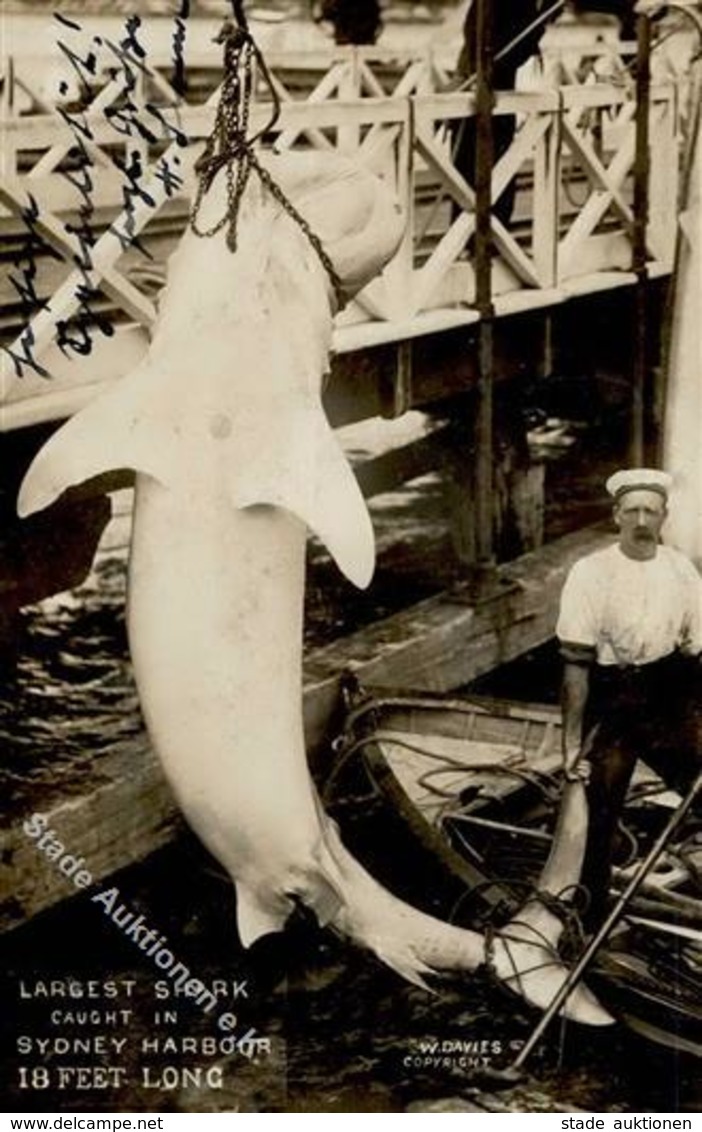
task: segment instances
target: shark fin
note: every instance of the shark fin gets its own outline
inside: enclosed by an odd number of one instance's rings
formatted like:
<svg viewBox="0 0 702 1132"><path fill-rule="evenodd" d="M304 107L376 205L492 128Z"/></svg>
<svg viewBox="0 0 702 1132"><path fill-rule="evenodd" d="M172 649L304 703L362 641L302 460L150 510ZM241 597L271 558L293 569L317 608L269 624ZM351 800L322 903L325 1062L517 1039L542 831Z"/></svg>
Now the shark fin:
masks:
<svg viewBox="0 0 702 1132"><path fill-rule="evenodd" d="M295 414L295 419L289 421L284 436L270 436L264 448L253 454L246 464L238 460L235 467L227 466L226 472L231 502L237 509L266 504L286 509L305 523L326 547L342 572L355 585L363 589L371 582L375 561L374 533L367 507L355 477L321 409L317 407Z"/></svg>
<svg viewBox="0 0 702 1132"><path fill-rule="evenodd" d="M236 911L238 932L242 945L247 949L260 938L265 935L281 931L292 909L284 910L273 910L259 899L251 889L237 881L236 885L237 907Z"/></svg>
<svg viewBox="0 0 702 1132"><path fill-rule="evenodd" d="M231 503L237 510L264 504L284 508L302 520L325 545L343 573L360 589L369 585L374 570L374 537L368 510L354 476L318 401L293 400L275 410L241 406L229 413L190 402L189 412L174 409L175 390L171 391L165 372L146 362L67 422L39 451L23 480L18 499L18 513L23 518L50 505L68 489L113 470L128 469L153 477L171 490L189 490L198 478L210 492L213 484L224 484Z"/></svg>
<svg viewBox="0 0 702 1132"><path fill-rule="evenodd" d="M173 461L167 428L155 411L150 411L150 400L144 389L149 387L149 367L147 363L139 366L107 392L80 411L58 430L39 451L29 468L21 485L17 503L18 515L23 518L44 509L54 502L67 490L108 472L120 469L130 469L151 475L167 483Z"/></svg>

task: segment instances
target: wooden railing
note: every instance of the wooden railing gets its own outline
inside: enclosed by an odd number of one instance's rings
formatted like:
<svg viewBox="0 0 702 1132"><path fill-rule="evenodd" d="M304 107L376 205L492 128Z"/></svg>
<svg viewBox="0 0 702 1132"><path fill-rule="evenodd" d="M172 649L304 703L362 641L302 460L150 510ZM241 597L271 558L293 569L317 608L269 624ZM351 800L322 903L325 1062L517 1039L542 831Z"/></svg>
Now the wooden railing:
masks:
<svg viewBox="0 0 702 1132"><path fill-rule="evenodd" d="M54 105L36 90L36 80L18 65L6 65L0 138L2 226L13 252L7 276L0 284L0 332L4 335L1 429L64 415L90 395L95 385L120 374L144 348L155 314L154 285L186 219L196 145L211 129L217 92L190 103L175 93L165 65L130 57L118 62L105 82L106 59ZM393 185L407 216L406 236L392 264L337 319L336 350L350 350L384 341L395 341L478 320L470 242L476 226L475 190L453 159L457 130L476 113L473 94L445 92L446 75L428 59L407 61L403 68L382 53L348 49L320 68L318 58L271 60L282 112L264 142L279 149L313 147L347 152ZM509 224L492 211L494 305L498 315L551 305L579 294L632 282L633 185L635 102L624 88L592 84L531 93L497 93L495 115L515 118L514 141L493 168L493 206L513 187L516 201ZM647 239L649 272L654 276L671 270L677 221L678 105L673 87L653 88L650 122L652 155ZM252 131L264 127L271 111L260 83L251 118ZM116 329L111 340L94 329L85 334L86 307ZM298 75L306 65L307 86L303 93L289 75ZM147 260L139 247L146 247L157 263ZM87 283L98 292L86 300Z"/></svg>

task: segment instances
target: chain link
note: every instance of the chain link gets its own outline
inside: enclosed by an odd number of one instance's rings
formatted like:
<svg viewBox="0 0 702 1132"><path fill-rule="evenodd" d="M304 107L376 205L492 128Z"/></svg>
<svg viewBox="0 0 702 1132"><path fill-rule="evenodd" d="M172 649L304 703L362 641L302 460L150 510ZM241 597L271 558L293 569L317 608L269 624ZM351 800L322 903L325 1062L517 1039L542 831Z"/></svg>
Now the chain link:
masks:
<svg viewBox="0 0 702 1132"><path fill-rule="evenodd" d="M231 20L226 21L216 41L224 44L224 77L213 129L195 166L198 182L195 199L188 219L195 236L209 239L227 226L227 246L234 253L237 247L237 228L241 202L252 170L290 218L298 225L318 256L330 279L340 308L345 304L343 285L330 257L320 239L289 199L267 169L261 165L254 151L254 143L275 125L280 111L280 104L272 78L241 14L237 14L238 24ZM248 138L251 99L253 91L255 62L259 63L273 98L274 107L271 119L258 134ZM208 228L200 228L198 221L202 203L217 174L224 167L226 171L227 203L225 214Z"/></svg>

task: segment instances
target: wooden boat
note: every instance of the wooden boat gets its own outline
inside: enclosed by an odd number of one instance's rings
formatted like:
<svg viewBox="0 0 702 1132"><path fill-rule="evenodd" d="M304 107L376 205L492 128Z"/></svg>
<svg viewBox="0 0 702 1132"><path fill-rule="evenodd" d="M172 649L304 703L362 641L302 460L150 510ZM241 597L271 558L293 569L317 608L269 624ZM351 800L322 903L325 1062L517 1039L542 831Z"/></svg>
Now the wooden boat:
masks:
<svg viewBox="0 0 702 1132"><path fill-rule="evenodd" d="M469 926L503 925L530 892L550 846L560 794L560 711L555 707L484 699L362 690L351 680L346 688L347 710L343 731L334 742L334 755L324 785L324 796L354 848L384 882L425 909ZM691 818L634 896L626 913L598 955L587 979L608 1009L629 1026L650 1039L687 1053L702 1057L702 901L698 882L702 865L702 836ZM615 871L615 887L622 888L678 801L647 768L637 769L624 818L623 861ZM586 906L587 893L583 890L561 908L567 924L562 945L563 956L574 962L584 945L580 917Z"/></svg>

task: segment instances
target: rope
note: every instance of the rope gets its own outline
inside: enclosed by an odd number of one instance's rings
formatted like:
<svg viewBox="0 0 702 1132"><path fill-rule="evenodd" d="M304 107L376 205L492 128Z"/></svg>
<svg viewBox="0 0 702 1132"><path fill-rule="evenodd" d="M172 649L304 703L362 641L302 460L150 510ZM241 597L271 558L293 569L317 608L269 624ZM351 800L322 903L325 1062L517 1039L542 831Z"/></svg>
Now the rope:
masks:
<svg viewBox="0 0 702 1132"><path fill-rule="evenodd" d="M237 227L242 198L252 170L288 216L294 220L312 246L330 278L339 307L345 305L345 297L341 281L331 260L320 240L271 175L260 163L254 151L254 144L276 125L280 114L280 100L269 69L249 29L243 7L243 0L232 0L235 18L226 20L214 42L224 46L224 76L213 129L195 166L198 182L195 200L188 219L195 236L208 239L227 227L227 247L234 253L237 248ZM249 137L250 104L254 86L254 64L258 65L273 100L272 112L266 126ZM203 201L215 178L222 168L226 169L227 205L223 216L208 228L199 227L199 216Z"/></svg>
<svg viewBox="0 0 702 1132"><path fill-rule="evenodd" d="M527 976L555 966L560 966L562 962L556 953L549 947L553 957L522 969L517 964L509 944L514 943L532 943L532 941L496 933L492 928L488 927L484 934L484 956L483 963L486 970L491 977L498 985L510 987L513 982L524 994L524 985L522 980ZM498 938L502 944L512 972L509 976L502 977L498 976L495 961L495 942Z"/></svg>
<svg viewBox="0 0 702 1132"><path fill-rule="evenodd" d="M581 913L575 905L577 898L588 893L581 884L567 885L556 894L546 892L527 882L518 882L511 877L507 882L516 899L521 891L520 908L524 908L533 901L538 901L564 923L564 938L575 937L579 940L584 939ZM505 883L504 878L491 878L462 894L454 904L449 915L449 923L455 923L463 903L479 896L482 889L496 883L501 884ZM500 928L500 938L514 942L534 943L534 939L524 939L517 936L503 935L504 928ZM541 935L541 945L553 954L557 954L548 938ZM494 923L489 922L484 929L491 939L498 930ZM541 934L534 926L527 923L523 925L537 937ZM519 926L520 921L513 918L510 922L511 927Z"/></svg>
<svg viewBox="0 0 702 1132"><path fill-rule="evenodd" d="M448 804L440 820L459 812L455 809L456 789L443 789L432 782L433 778L453 772L500 774L520 781L537 789L544 799L551 804L555 801L553 779L548 773L526 768L522 769L504 764L482 763L468 764L447 754L430 751L418 744L409 742L392 733L384 733L382 729L376 729L372 734L360 737L345 748L341 743L337 748L339 755L325 783L323 797L330 798L332 785L336 783L339 775L353 756L373 742L381 743L385 741L440 764L419 776L416 783L436 798L444 799Z"/></svg>
<svg viewBox="0 0 702 1132"><path fill-rule="evenodd" d="M546 801L551 802L555 800L554 793L541 778L550 781L550 776L545 772L540 772L533 769L523 769L505 764L479 763L468 764L446 758L444 765L425 772L417 780L418 784L437 797L452 800L456 799L456 790L446 790L436 785L430 780L458 769L473 773L489 773L500 774L514 778L537 789ZM421 749L399 742L398 745L423 753ZM453 813L461 813L460 809ZM433 757L428 753L428 757Z"/></svg>

